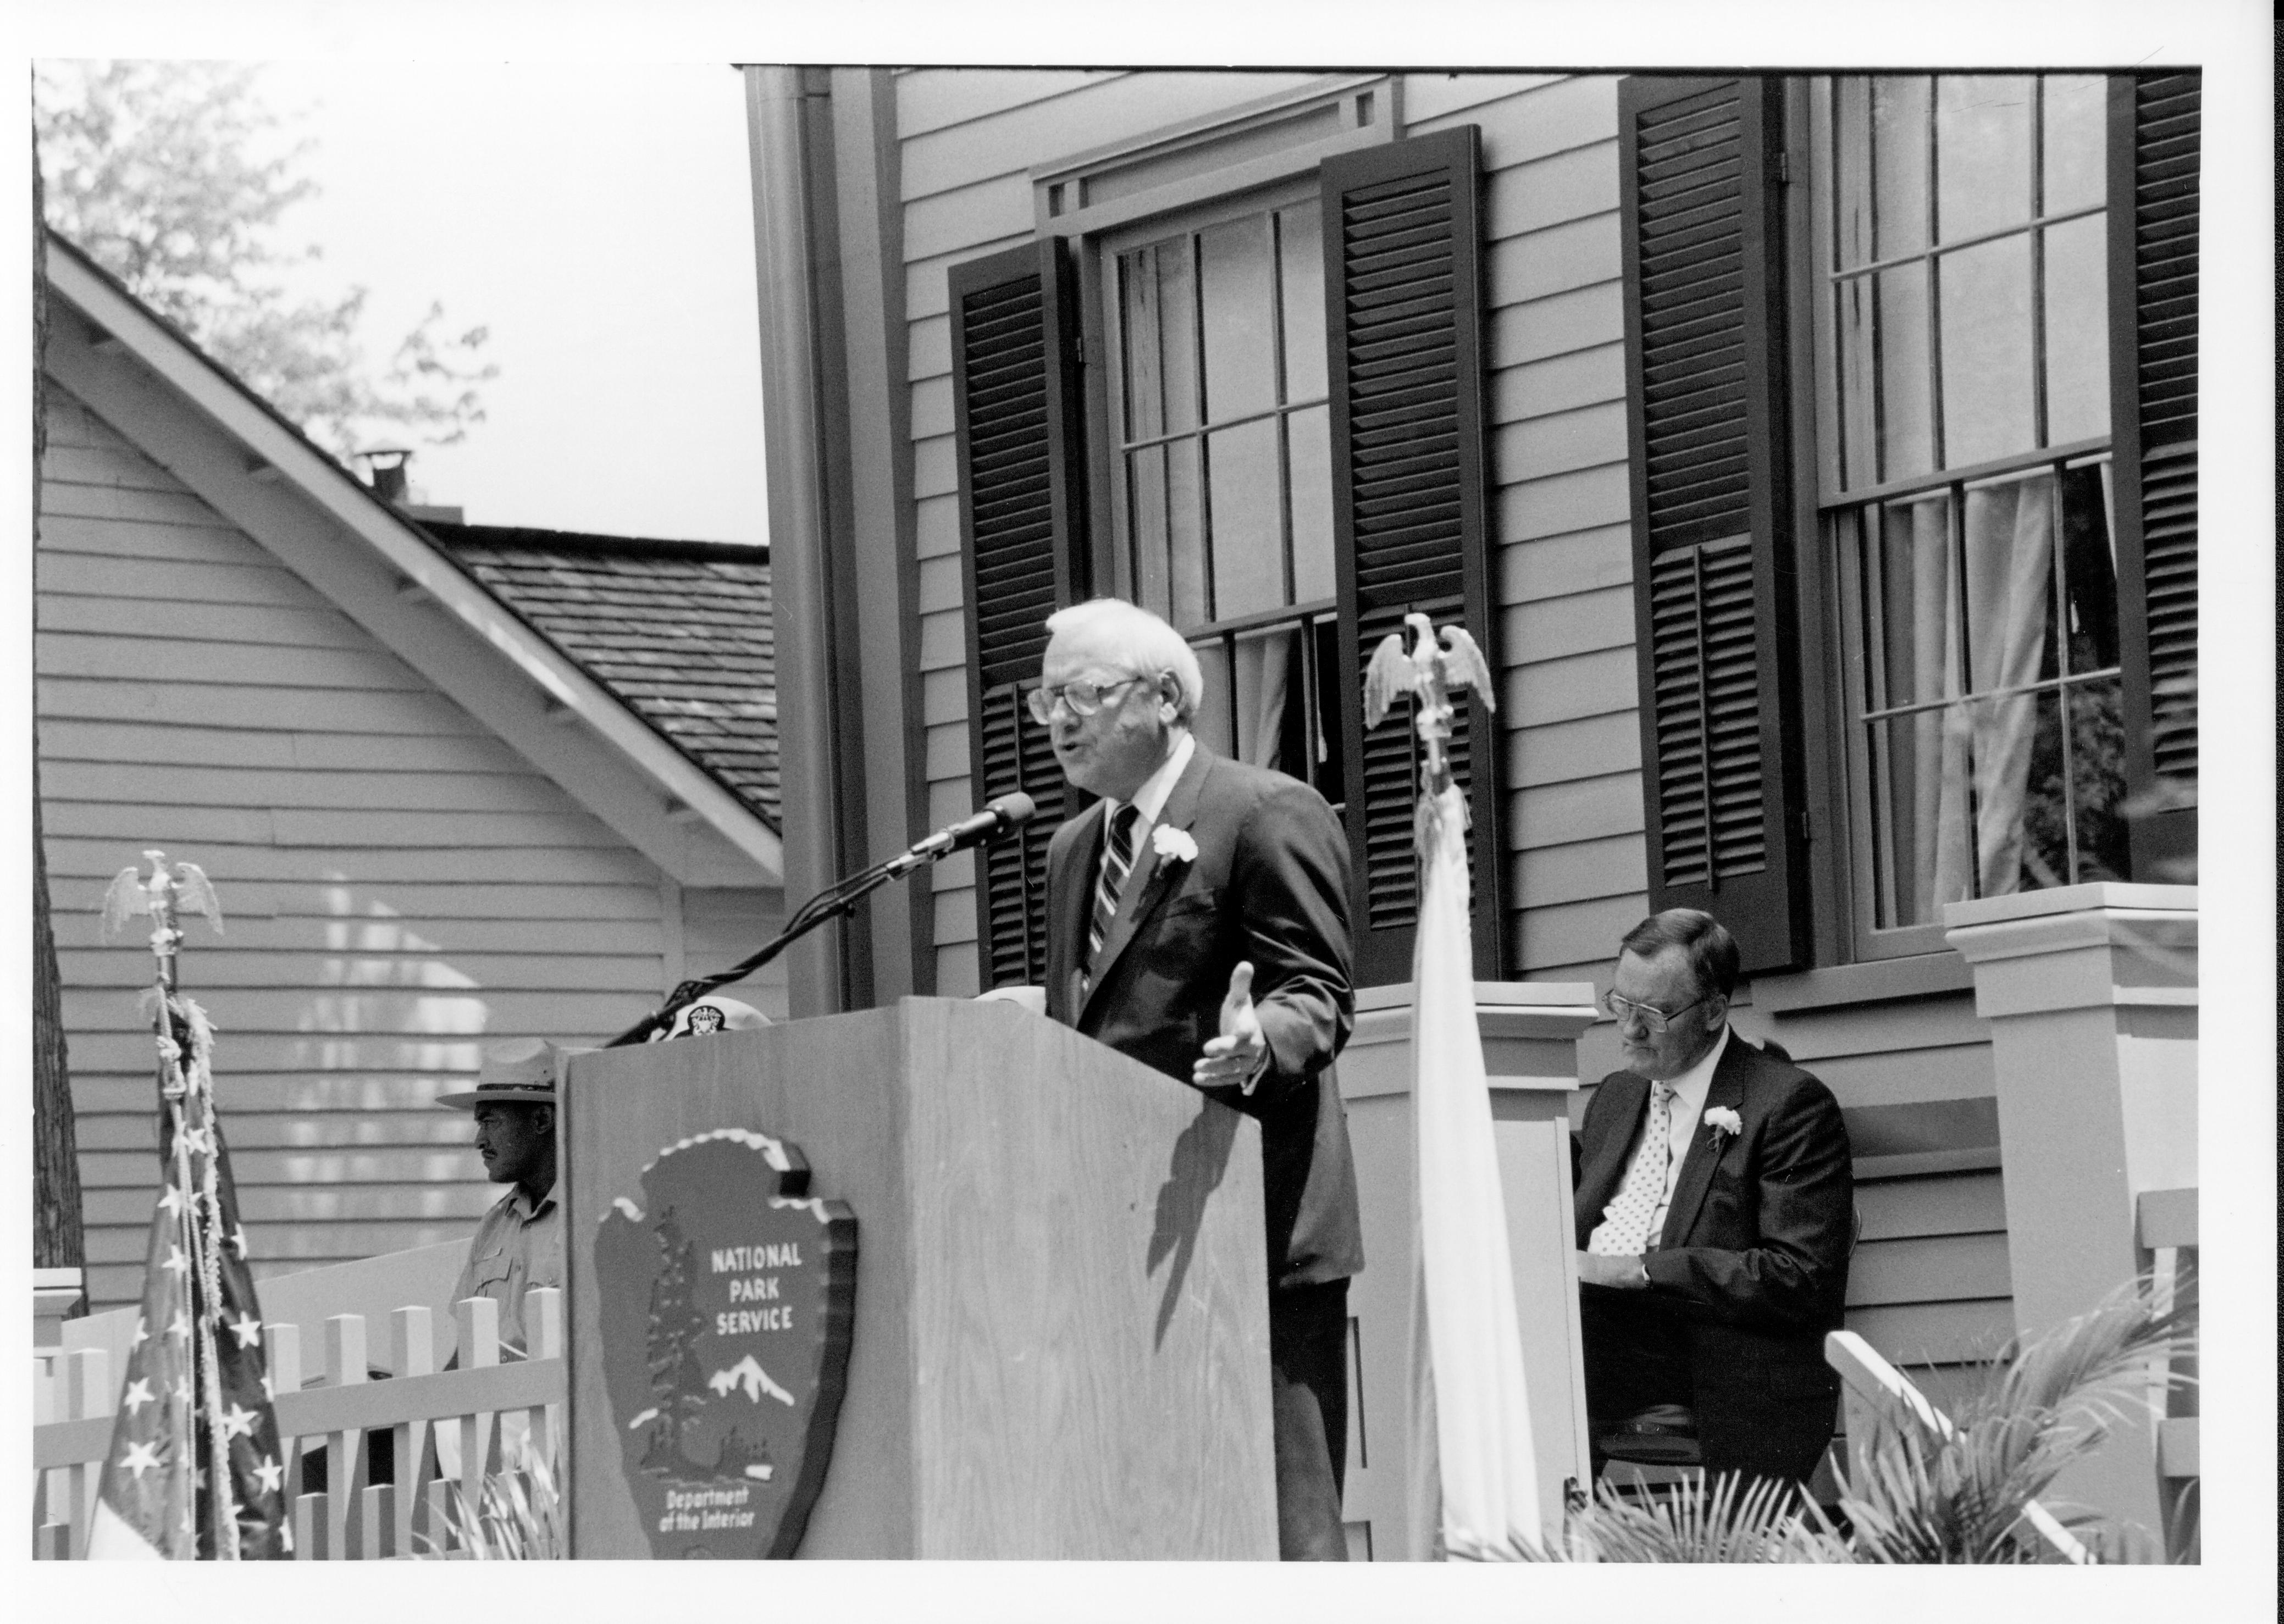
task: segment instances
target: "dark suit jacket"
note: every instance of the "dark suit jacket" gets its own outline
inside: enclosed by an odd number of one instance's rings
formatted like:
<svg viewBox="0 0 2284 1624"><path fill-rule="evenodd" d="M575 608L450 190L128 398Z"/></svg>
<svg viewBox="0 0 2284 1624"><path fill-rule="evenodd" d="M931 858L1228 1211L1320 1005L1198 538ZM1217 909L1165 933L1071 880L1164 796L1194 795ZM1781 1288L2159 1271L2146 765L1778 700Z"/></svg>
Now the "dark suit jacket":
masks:
<svg viewBox="0 0 2284 1624"><path fill-rule="evenodd" d="M1708 1466L1803 1475L1831 1437L1838 1381L1823 1360L1823 1335L1842 1324L1853 1226L1851 1152L1837 1101L1820 1080L1759 1050L1733 1031L1708 1090L1706 1110L1726 1106L1740 1118L1741 1132L1724 1136L1702 1124L1689 1145L1658 1245L1646 1255L1647 1292L1615 1292L1665 1311L1672 1335L1686 1348L1701 1448ZM1578 1138L1576 1244L1583 1250L1620 1183L1644 1117L1649 1086L1639 1075L1620 1071L1604 1080L1589 1105Z"/></svg>
<svg viewBox="0 0 2284 1624"><path fill-rule="evenodd" d="M1064 824L1049 847L1047 1003L1050 1016L1186 1084L1207 1041L1216 1036L1232 971L1240 960L1254 964L1253 997L1271 1058L1270 1072L1248 1096L1232 1085L1203 1091L1261 1123L1268 1269L1275 1287L1320 1284L1349 1277L1363 1267L1356 1183L1343 1107L1326 1069L1352 1030L1347 843L1328 806L1313 789L1290 777L1217 756L1199 744L1153 828L1186 830L1199 848L1194 862L1164 860L1147 839L1138 854L1089 992L1078 989L1106 820L1101 802Z"/></svg>

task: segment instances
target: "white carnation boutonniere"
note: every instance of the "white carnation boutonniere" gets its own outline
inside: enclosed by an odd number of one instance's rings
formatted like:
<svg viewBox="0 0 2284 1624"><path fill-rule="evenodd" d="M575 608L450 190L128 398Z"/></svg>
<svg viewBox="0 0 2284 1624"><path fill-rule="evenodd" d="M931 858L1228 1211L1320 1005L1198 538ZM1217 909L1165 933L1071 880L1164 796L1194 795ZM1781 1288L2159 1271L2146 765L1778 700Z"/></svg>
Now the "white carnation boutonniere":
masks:
<svg viewBox="0 0 2284 1624"><path fill-rule="evenodd" d="M1703 1114L1703 1120L1709 1130L1713 1136L1717 1145L1724 1140L1741 1134L1741 1119L1733 1109L1724 1106L1708 1108Z"/></svg>
<svg viewBox="0 0 2284 1624"><path fill-rule="evenodd" d="M1186 830L1161 824L1152 831L1152 847L1161 861L1174 862L1193 862L1198 855L1198 847L1195 841Z"/></svg>

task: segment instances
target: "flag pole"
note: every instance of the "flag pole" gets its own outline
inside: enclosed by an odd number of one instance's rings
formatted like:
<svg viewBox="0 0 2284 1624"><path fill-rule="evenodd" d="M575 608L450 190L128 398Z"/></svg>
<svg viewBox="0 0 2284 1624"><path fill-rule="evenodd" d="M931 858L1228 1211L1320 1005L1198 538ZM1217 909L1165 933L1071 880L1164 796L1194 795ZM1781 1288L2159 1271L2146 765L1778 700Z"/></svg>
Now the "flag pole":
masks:
<svg viewBox="0 0 2284 1624"><path fill-rule="evenodd" d="M147 883L132 866L113 878L104 904L106 936L144 914L153 921L153 982L148 990L158 1060L163 1190L154 1213L144 1302L99 1495L90 1555L227 1560L276 1553L285 1539L279 1442L264 1383L259 1315L214 1097L211 1026L203 1011L180 993L179 959L184 911L201 911L217 933L223 929L219 901L201 869L145 851L153 871Z"/></svg>
<svg viewBox="0 0 2284 1624"><path fill-rule="evenodd" d="M1400 632L1384 638L1366 668L1366 726L1379 726L1400 695L1411 695L1422 756L1414 835L1420 876L1414 948L1412 1091L1414 1153L1412 1423L1406 1472L1412 1556L1422 1559L1514 1559L1529 1554L1541 1540L1537 1470L1487 1074L1475 1012L1466 834L1469 808L1452 776L1449 756L1457 690L1473 687L1489 709L1496 707L1491 676L1477 646L1462 626L1436 629L1424 613L1405 617L1417 639L1408 653Z"/></svg>

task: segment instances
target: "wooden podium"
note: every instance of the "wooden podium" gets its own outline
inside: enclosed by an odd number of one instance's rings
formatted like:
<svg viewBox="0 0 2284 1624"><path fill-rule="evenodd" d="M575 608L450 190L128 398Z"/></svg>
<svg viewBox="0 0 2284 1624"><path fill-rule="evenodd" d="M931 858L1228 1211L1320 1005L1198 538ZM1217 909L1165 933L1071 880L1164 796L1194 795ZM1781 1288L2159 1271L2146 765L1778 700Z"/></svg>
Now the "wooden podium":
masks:
<svg viewBox="0 0 2284 1624"><path fill-rule="evenodd" d="M571 1057L564 1089L562 1172L570 1358L568 1495L575 1558L649 1558L603 1372L596 1245L599 1226L666 1148L711 1129L742 1128L797 1144L812 1167L811 1194L847 1203L858 1222L854 1330L831 1460L797 1553L801 1558L1277 1558L1258 1125L1174 1081L1013 1004L909 998L888 1009Z"/></svg>

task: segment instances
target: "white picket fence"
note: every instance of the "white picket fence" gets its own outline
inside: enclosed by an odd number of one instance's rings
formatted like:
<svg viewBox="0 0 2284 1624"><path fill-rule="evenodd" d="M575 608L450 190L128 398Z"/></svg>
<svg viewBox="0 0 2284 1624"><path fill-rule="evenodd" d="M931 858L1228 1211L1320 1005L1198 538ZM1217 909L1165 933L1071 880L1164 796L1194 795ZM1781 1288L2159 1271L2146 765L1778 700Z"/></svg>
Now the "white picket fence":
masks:
<svg viewBox="0 0 2284 1624"><path fill-rule="evenodd" d="M285 1456L293 1557L304 1560L359 1560L470 1554L454 1529L473 1521L487 1475L540 1462L559 1486L563 1408L567 1386L560 1291L540 1287L526 1293L524 1314L532 1357L501 1362L497 1302L476 1297L455 1304L459 1368L438 1371L431 1308L404 1306L390 1314L390 1377L370 1380L366 1316L343 1313L325 1319L324 1374L304 1386L301 1326L274 1323L263 1328L270 1383ZM108 1347L86 1347L35 1358L34 1554L36 1559L83 1559L121 1378ZM391 1437L394 1483L371 1483L372 1441L384 1433ZM328 1493L302 1492L306 1450L324 1445ZM439 1440L457 1444L457 1483L438 1475ZM457 1487L460 1510L448 1516Z"/></svg>

